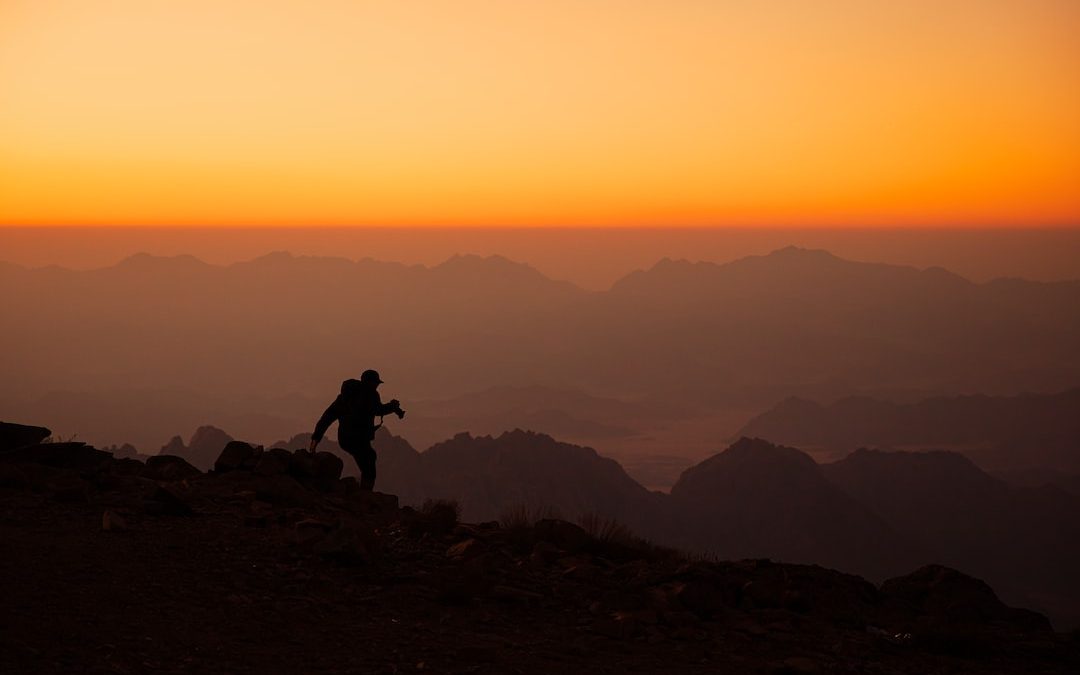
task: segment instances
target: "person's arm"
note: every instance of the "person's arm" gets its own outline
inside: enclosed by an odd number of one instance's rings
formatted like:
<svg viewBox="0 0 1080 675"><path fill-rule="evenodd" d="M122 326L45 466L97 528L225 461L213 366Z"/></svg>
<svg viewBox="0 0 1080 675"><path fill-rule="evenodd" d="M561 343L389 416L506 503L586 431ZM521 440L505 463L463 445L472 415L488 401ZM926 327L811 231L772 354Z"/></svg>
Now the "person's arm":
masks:
<svg viewBox="0 0 1080 675"><path fill-rule="evenodd" d="M381 402L381 399L376 391L375 414L381 416L393 413L400 409L400 403L397 399L393 399L389 402L385 404Z"/></svg>
<svg viewBox="0 0 1080 675"><path fill-rule="evenodd" d="M322 439L329 426L340 417L341 399L339 395L324 412L316 424L312 436L309 451L314 452L318 444Z"/></svg>

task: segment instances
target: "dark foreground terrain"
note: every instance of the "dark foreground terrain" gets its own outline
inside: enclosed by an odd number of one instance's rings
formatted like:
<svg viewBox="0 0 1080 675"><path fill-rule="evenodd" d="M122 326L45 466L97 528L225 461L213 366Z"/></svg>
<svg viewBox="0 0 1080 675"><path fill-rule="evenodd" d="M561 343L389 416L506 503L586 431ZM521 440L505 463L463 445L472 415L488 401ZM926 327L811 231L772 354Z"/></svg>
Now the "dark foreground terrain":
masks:
<svg viewBox="0 0 1080 675"><path fill-rule="evenodd" d="M0 456L0 600L0 672L264 672L611 673L634 672L789 673L1080 673L1080 639L1053 632L1047 619L1032 612L1005 607L986 584L945 567L926 567L878 586L825 568L760 561L702 561L645 544L609 522L578 524L518 516L501 523L460 524L451 505L436 502L419 509L399 508L395 496L361 493L334 455L263 451L235 441L226 447L211 473L202 473L177 457L159 456L142 463L73 443L38 444L6 434Z"/></svg>

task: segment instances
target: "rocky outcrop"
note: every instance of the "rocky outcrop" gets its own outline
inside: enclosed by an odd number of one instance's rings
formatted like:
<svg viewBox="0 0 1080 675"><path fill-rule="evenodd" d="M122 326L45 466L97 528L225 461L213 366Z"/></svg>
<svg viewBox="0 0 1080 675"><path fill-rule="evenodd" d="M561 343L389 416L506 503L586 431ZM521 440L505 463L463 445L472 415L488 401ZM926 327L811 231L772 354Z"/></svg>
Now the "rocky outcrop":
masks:
<svg viewBox="0 0 1080 675"><path fill-rule="evenodd" d="M4 422L0 422L0 452L16 449L30 445L34 445L41 442L52 434L48 428Z"/></svg>
<svg viewBox="0 0 1080 675"><path fill-rule="evenodd" d="M418 509L400 508L394 496L360 492L335 456L231 444L220 451L215 472L194 474L179 458L159 458L151 468L76 443L53 448L37 445L0 456L0 467L23 472L24 484L0 483L5 553L0 560L5 606L21 619L4 632L13 649L0 650L0 666L6 672L54 672L69 660L87 668L132 671L160 663L201 670L332 670L353 662L359 670L388 665L387 670L549 673L555 665L570 672L643 670L649 672L817 672L948 673L1075 672L1080 665L1080 644L1053 633L1044 617L1004 606L986 584L946 567L930 567L875 585L862 578L814 566L757 560L705 561L598 528L551 518L510 523L458 523L456 505L434 501ZM355 635L366 636L361 660L356 661ZM111 640L131 642L125 649L103 649ZM174 619L198 616L196 629ZM229 649L220 649L222 636L229 635ZM86 570L109 569L108 577Z"/></svg>

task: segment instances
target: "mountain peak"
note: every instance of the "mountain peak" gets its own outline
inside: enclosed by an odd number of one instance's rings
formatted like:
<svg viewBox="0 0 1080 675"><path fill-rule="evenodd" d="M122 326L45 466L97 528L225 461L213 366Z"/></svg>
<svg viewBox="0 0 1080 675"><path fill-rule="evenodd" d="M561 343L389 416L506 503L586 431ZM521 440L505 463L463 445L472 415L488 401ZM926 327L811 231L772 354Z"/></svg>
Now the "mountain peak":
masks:
<svg viewBox="0 0 1080 675"><path fill-rule="evenodd" d="M117 263L116 267L132 269L139 269L155 267L168 267L178 269L200 267L209 267L208 263L190 254L183 254L172 256L165 256L157 255L146 252L139 252L129 256Z"/></svg>
<svg viewBox="0 0 1080 675"><path fill-rule="evenodd" d="M844 260L823 249L809 249L793 245L789 245L775 250L763 257L778 259L792 259L815 260L823 261L827 260L834 261L839 261Z"/></svg>

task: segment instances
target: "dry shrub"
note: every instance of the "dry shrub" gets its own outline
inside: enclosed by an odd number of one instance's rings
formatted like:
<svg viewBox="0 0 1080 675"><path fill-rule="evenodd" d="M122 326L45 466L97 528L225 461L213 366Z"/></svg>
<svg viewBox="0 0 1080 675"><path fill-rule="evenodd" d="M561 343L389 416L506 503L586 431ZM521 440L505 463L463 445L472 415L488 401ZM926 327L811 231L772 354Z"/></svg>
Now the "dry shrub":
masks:
<svg viewBox="0 0 1080 675"><path fill-rule="evenodd" d="M499 523L502 528L512 530L528 529L533 527L537 521L547 519L558 519L559 515L555 509L549 506L530 507L526 504L520 504L509 508L500 514Z"/></svg>
<svg viewBox="0 0 1080 675"><path fill-rule="evenodd" d="M594 513L586 513L579 518L579 525L595 539L603 544L612 544L624 546L637 546L643 541L632 533L630 529L613 518L606 518Z"/></svg>
<svg viewBox="0 0 1080 675"><path fill-rule="evenodd" d="M416 514L412 529L416 532L424 532L434 534L446 534L452 531L459 521L461 508L457 500L439 499L426 499Z"/></svg>
<svg viewBox="0 0 1080 675"><path fill-rule="evenodd" d="M629 528L613 518L600 516L594 513L586 513L579 518L578 523L596 542L597 551L614 558L661 560L682 560L685 554L673 549L657 545L652 542L633 533Z"/></svg>

